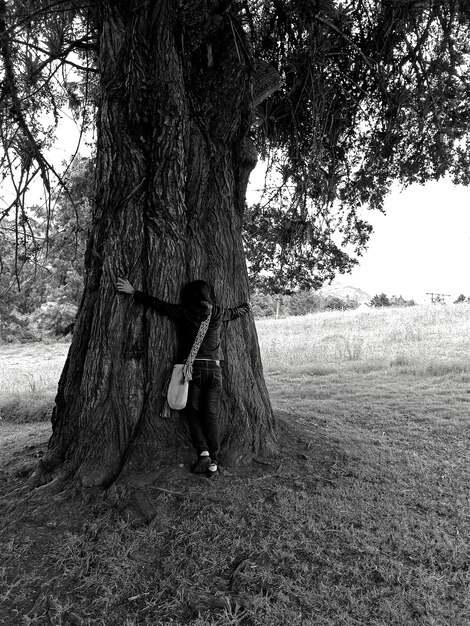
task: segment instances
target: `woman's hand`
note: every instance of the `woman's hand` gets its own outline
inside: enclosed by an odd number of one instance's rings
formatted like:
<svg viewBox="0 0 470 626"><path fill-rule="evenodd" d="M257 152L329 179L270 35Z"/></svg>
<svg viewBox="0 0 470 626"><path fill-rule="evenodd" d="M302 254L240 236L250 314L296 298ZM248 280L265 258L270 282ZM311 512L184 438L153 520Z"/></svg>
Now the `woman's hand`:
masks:
<svg viewBox="0 0 470 626"><path fill-rule="evenodd" d="M118 278L116 284L118 291L131 295L135 290L131 283L126 279L124 278Z"/></svg>
<svg viewBox="0 0 470 626"><path fill-rule="evenodd" d="M245 315L252 310L252 306L250 302L246 302L241 305L238 308L241 315Z"/></svg>

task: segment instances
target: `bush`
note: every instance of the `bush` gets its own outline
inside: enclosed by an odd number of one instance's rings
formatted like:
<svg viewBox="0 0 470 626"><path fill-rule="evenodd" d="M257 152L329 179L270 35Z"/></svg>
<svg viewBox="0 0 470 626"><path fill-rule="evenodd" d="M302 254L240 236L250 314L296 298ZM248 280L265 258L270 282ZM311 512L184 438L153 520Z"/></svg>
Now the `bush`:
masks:
<svg viewBox="0 0 470 626"><path fill-rule="evenodd" d="M69 333L73 327L77 312L77 305L67 301L62 303L56 302L46 302L33 312L30 318L30 324L41 333L52 334L56 336L64 335Z"/></svg>
<svg viewBox="0 0 470 626"><path fill-rule="evenodd" d="M16 309L12 309L7 313L2 313L0 316L0 341L7 343L19 342L24 343L36 341L39 339L38 335L30 325L29 322L29 316L20 312Z"/></svg>
<svg viewBox="0 0 470 626"><path fill-rule="evenodd" d="M276 312L276 303L274 297L268 294L254 293L251 298L252 310L254 317L258 318L263 317L268 317L275 316Z"/></svg>

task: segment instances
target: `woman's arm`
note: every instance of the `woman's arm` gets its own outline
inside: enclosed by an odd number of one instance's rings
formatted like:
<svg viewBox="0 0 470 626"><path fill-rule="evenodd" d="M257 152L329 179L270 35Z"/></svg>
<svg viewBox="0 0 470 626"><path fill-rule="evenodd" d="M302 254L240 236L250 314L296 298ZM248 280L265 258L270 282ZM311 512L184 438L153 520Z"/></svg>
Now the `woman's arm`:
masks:
<svg viewBox="0 0 470 626"><path fill-rule="evenodd" d="M222 308L223 316L223 321L230 321L239 317L247 314L252 308L250 302L246 302L234 308Z"/></svg>
<svg viewBox="0 0 470 626"><path fill-rule="evenodd" d="M119 292L132 296L134 301L139 302L144 305L172 318L182 318L182 306L165 302L143 292L136 290L128 280L123 278L118 278L116 285Z"/></svg>

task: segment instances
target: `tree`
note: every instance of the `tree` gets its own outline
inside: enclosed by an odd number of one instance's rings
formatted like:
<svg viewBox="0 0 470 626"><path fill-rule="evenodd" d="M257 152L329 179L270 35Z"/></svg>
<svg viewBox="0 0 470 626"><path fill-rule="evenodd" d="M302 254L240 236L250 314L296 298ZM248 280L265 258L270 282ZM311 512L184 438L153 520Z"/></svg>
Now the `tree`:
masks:
<svg viewBox="0 0 470 626"><path fill-rule="evenodd" d="M61 189L52 194L50 212L46 213L45 206L28 206L28 215L21 225L21 247L15 246L15 239L19 236L14 223L5 219L0 222L1 249L3 253L0 281L0 313L3 319L1 334L2 338L38 339L45 333L63 334L73 323L83 288L84 254L89 222L93 182L92 169L93 165L90 160L77 157L64 178L68 190ZM23 317L23 324L19 328L17 319L12 320L13 327L9 328L8 319L12 310L17 310Z"/></svg>
<svg viewBox="0 0 470 626"><path fill-rule="evenodd" d="M325 304L324 299L321 295L310 290L295 292L292 296L288 296L284 299L288 299L289 303L288 312L289 315L304 315L320 310Z"/></svg>
<svg viewBox="0 0 470 626"><path fill-rule="evenodd" d="M246 139L251 111L251 77L243 49L243 30L222 10L211 17L204 3L187 3L178 16L172 1L151 4L99 2L89 16L99 34L100 97L98 118L97 187L92 233L87 247L85 288L73 340L61 380L52 419L53 433L43 468L49 471L59 467L78 476L85 487L110 484L121 471L132 471L138 466L160 465L185 435L178 415L162 420L163 388L175 356L175 332L167 319L148 314L115 292L115 279L126 274L136 286L176 302L183 282L201 276L212 281L222 304L232 306L248 299L248 285L241 241L241 228L247 177L256 160L251 143ZM253 320L234 322L226 335L226 386L221 419L225 456L234 460L270 447L274 438L272 413L262 374ZM10 95L15 103L15 94L10 80ZM212 32L217 34L209 47Z"/></svg>
<svg viewBox="0 0 470 626"><path fill-rule="evenodd" d="M391 304L390 300L386 294L384 293L380 293L382 294L376 294L371 300L370 304L374 307L387 307L391 306Z"/></svg>
<svg viewBox="0 0 470 626"><path fill-rule="evenodd" d="M273 297L274 296L263 294L264 293L254 292L251 297L252 312L255 317L270 317L275 315L276 311L276 304Z"/></svg>
<svg viewBox="0 0 470 626"><path fill-rule="evenodd" d="M417 304L416 303L413 299L409 300L404 299L400 294L400 296L392 295L390 298L390 306L397 307L403 307L414 306Z"/></svg>
<svg viewBox="0 0 470 626"><path fill-rule="evenodd" d="M37 175L49 191L54 172L44 154L52 140L57 109L67 103L89 123L91 106L96 105L96 192L85 262L86 276L74 337L60 383L53 415L53 433L42 469L76 475L85 487L110 484L119 474L162 463L186 437L179 415L161 420L162 390L175 353L174 331L168 320L146 313L115 292L115 277L126 274L138 287L176 302L183 282L201 277L213 282L220 301L228 307L246 299L249 289L242 240L246 185L259 153L277 167L282 181L270 204L282 212L277 218L260 205L249 214L254 227L249 239L261 243L268 237L264 255L251 261L259 275L267 265L277 292L320 284L336 271L347 271L365 246L371 231L363 215L363 206L380 208L391 180L422 181L449 173L467 183L469 167L464 141L468 130L468 50L466 32L470 10L458 2L350 2L339 4L331 0L127 0L56 1L0 0L2 79L0 131L4 152L1 163L14 178L12 197L0 216L15 215L17 224L26 221L25 192ZM273 416L263 378L253 319L247 319L230 326L225 337L226 373L222 416L223 452L234 461L272 448L275 438ZM280 262L270 267L273 249ZM64 80L54 82L59 71Z"/></svg>

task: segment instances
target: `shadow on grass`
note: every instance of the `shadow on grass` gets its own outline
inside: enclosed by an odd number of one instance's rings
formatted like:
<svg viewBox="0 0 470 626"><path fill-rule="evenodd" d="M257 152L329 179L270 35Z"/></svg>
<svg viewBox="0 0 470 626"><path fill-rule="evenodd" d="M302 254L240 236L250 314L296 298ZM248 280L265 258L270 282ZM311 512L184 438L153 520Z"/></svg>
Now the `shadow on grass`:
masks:
<svg viewBox="0 0 470 626"><path fill-rule="evenodd" d="M8 624L80 624L88 626L131 625L254 626L321 626L450 624L460 626L468 623L468 566L465 547L469 529L467 513L456 506L467 494L462 468L454 457L450 465L445 454L437 469L436 445L427 457L426 433L419 431L420 455L413 454L416 445L410 434L398 445L386 449L387 441L364 440L365 422L355 433L353 421L344 432L338 420L335 428L296 414L294 409L277 412L280 452L278 457L255 460L249 467L227 468L213 481L190 474L187 467L162 467L158 479L117 484L102 494L83 494L70 487L58 493L37 492L3 496L6 513L0 533L4 572L3 603ZM21 486L23 478L15 474L14 466L2 468L10 490ZM151 511L146 520L135 512Z"/></svg>

